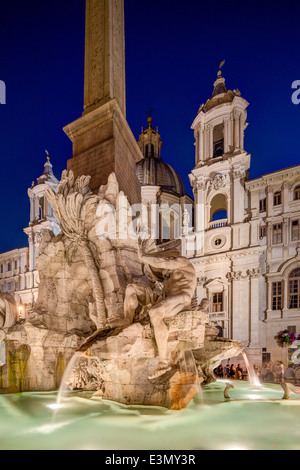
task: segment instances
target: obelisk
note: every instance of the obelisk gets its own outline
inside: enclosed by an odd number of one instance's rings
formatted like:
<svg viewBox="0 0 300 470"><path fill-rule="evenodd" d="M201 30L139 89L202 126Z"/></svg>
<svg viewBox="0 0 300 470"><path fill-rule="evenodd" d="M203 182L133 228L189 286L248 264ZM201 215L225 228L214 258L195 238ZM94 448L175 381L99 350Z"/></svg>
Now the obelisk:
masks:
<svg viewBox="0 0 300 470"><path fill-rule="evenodd" d="M141 187L136 175L136 163L143 157L126 120L125 58L124 9L124 0L86 0L85 66L84 91L84 108L83 115L76 121L66 126L64 130L73 143L73 157L68 162L68 170L73 170L75 177L83 175L91 175L91 189L96 193L100 186L107 183L108 177L112 172L116 173L120 188L127 196L130 203L140 202Z"/></svg>

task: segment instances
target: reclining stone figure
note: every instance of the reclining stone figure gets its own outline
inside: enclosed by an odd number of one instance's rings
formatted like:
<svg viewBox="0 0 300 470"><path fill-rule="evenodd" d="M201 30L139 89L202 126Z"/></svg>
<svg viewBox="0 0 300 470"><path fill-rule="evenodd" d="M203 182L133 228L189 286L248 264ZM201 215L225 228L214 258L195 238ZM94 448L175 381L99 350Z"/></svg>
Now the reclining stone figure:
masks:
<svg viewBox="0 0 300 470"><path fill-rule="evenodd" d="M167 347L168 343L168 328L164 321L164 318L174 316L186 309L190 308L192 298L195 292L196 284L196 274L193 266L188 259L182 256L174 249L164 249L158 247L156 251L145 252L145 242L140 242L139 247L139 257L145 267L145 270L152 283L152 287L139 284L132 284L127 287L125 296L124 309L124 320L113 322L109 326L129 326L133 321L137 307L141 302L147 308L151 323L153 327L159 355L159 362L157 370L149 379L155 379L171 370L171 366L169 363ZM153 285L157 286L153 290Z"/></svg>

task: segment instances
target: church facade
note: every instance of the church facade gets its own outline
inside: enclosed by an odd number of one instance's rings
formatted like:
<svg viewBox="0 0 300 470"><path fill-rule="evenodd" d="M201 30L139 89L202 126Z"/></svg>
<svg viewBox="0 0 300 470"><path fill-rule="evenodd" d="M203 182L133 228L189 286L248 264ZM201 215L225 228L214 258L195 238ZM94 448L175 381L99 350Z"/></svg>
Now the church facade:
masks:
<svg viewBox="0 0 300 470"><path fill-rule="evenodd" d="M50 185L54 189L57 187L58 181L54 175L52 165L48 156L44 168L43 174L34 182L28 190L28 195L30 202L30 218L29 225L24 230L28 238L28 246L21 249L14 250L0 254L0 290L14 296L19 308L19 313L21 317L26 315L26 310L34 305L37 299L38 293L39 275L36 266L36 260L39 254L39 248L43 235L45 229L51 230L56 236L60 231L59 226L54 216L52 209L45 196L46 185Z"/></svg>
<svg viewBox="0 0 300 470"><path fill-rule="evenodd" d="M202 240L189 256L197 271L197 290L198 300L206 296L211 302L211 321L217 325L222 336L242 341L253 362L282 360L286 365L288 361L288 350L278 346L275 336L284 329L297 335L300 331L300 165L265 175L253 180L249 180L250 156L244 148L244 133L247 127L247 102L238 90L228 91L220 70L211 98L201 106L192 126L195 134L196 146L195 166L189 176L193 189L196 209L195 234Z"/></svg>

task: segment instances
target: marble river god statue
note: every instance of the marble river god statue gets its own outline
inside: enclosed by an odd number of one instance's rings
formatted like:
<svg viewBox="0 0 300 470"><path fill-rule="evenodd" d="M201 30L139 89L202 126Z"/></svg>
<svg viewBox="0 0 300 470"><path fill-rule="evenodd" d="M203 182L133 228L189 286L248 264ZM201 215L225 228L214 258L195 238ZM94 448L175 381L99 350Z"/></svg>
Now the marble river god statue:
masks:
<svg viewBox="0 0 300 470"><path fill-rule="evenodd" d="M167 345L168 341L169 331L164 319L166 316L172 317L191 306L191 301L195 291L196 285L196 274L194 268L188 259L182 256L175 249L160 249L150 252L144 252L145 243L140 243L138 248L139 258L144 265L147 272L154 285L159 284L162 290L155 295L155 289L151 292L150 287L139 284L130 285L126 288L124 307L124 320L115 323L115 326L128 326L133 323L135 313L140 301L145 299L145 306L148 305L148 314L154 330L154 334L158 349L159 361L158 367L153 376L149 377L150 381L171 370L171 366L168 359L168 350Z"/></svg>
<svg viewBox="0 0 300 470"><path fill-rule="evenodd" d="M82 176L75 179L73 173L64 171L56 192L49 187L46 193L62 232L57 236L45 229L37 260L40 282L37 302L28 313L25 321L14 323L14 315L7 300L0 297L0 339L5 346L5 357L0 366L0 393L58 389L69 361L78 353L78 363L72 372L68 384L69 388L93 391L104 398L127 404L155 405L175 409L182 409L194 398L201 383L208 383L213 380L213 370L224 359L238 355L244 347L239 342L218 338L219 331L209 323L208 302L204 299L199 306L192 306L196 285L195 271L189 260L182 256L177 242L157 246L154 241L118 236L122 229L118 222L118 216L124 209L124 193L120 192L115 173L111 174L106 185L100 187L98 193L93 193L89 187L90 177ZM116 216L116 224L108 222L109 229L115 228L116 237L104 237L99 229L103 221L103 208L108 205ZM133 219L128 215L127 226Z"/></svg>

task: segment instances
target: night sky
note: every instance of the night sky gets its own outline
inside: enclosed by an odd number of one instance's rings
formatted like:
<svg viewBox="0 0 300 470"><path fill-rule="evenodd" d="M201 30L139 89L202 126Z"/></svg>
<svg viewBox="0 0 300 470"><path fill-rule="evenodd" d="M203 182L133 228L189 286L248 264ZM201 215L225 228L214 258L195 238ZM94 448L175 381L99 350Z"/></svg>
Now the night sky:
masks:
<svg viewBox="0 0 300 470"><path fill-rule="evenodd" d="M184 182L187 192L191 195L188 175L194 166L194 137L190 127L201 104L211 96L217 73L219 60L227 59L223 71L228 89L239 89L243 97L249 101L248 116L249 125L245 135L245 148L252 156L250 178L300 163L299 133L300 125L300 105L294 105L291 100L293 80L300 80L300 1L229 1L125 0L126 34L127 119L136 138L147 123L147 109L153 108L153 126L158 126L163 142L162 157L178 171ZM0 14L0 80L5 81L7 89L7 105L0 105L1 211L0 252L28 245L23 229L29 223L29 200L26 191L33 181L42 174L46 158L45 149L49 150L55 174L59 178L68 158L72 157L72 144L62 130L63 126L80 117L83 105L85 0L24 1L2 2Z"/></svg>

